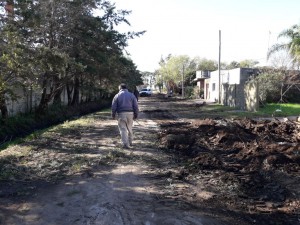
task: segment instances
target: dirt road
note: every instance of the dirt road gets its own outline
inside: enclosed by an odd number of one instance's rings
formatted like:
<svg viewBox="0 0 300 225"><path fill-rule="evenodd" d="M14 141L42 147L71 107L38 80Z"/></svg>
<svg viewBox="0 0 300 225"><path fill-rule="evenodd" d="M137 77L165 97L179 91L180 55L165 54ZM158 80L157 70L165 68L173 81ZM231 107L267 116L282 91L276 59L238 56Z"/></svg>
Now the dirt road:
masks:
<svg viewBox="0 0 300 225"><path fill-rule="evenodd" d="M36 161L50 160L53 164L62 162L58 160L66 156L66 148L76 147L75 143L80 143L81 146L94 146L88 151L80 154L81 158L85 157L89 158L90 162L96 162L84 170L80 170L78 174L74 174L60 181L44 183L26 181L22 183L6 182L6 188L2 186L2 192L0 211L1 224L14 225L73 225L77 224L84 225L100 225L143 224L147 225L158 224L223 224L222 219L218 220L213 219L204 212L199 211L185 202L164 197L165 191L173 192L172 182L165 177L159 177L157 172L171 161L168 156L157 149L157 133L159 128L155 122L146 118L145 114L141 112L141 117L134 127L135 136L134 147L125 151L120 148L119 139L116 121L111 120L108 113L95 114L94 124L72 133L62 134L54 141L55 137L42 143L37 143L36 139L27 145L36 145L38 149L31 150L31 155L33 162L27 161L27 166L33 166ZM17 154L16 149L1 152L2 159L12 154ZM142 112L145 107L142 101L140 106ZM19 148L25 148L27 144L23 144ZM43 163L40 167L47 167Z"/></svg>
<svg viewBox="0 0 300 225"><path fill-rule="evenodd" d="M185 130L192 130L187 126L196 120L181 115L182 112L196 113L185 103L162 100L154 98L141 98L140 103L141 116L134 126L135 139L133 147L127 151L120 148L119 138L116 121L111 120L109 112L96 113L87 117L87 122L83 125L75 124L45 133L21 145L12 147L0 153L1 164L9 162L10 167L5 165L9 174L15 174L2 179L0 186L0 224L19 225L103 225L127 225L182 224L219 225L280 224L300 224L297 214L299 207L299 192L292 192L297 195L289 203L296 212L285 213L274 209L284 206L282 202L278 205L269 199L257 199L249 197L237 190L236 179L229 170L226 178L222 171L222 165L218 157L205 153L206 159L197 157L198 163L195 165L194 154L178 154L178 151L185 151L187 144L184 140L191 140L189 135L185 135ZM258 211L253 202L260 202L262 208L269 209ZM284 196L284 203L287 199L287 195L277 188L278 196ZM296 179L290 179L292 187L297 186ZM241 207L244 203L252 207ZM205 128L209 131L208 121ZM189 159L185 158L189 155L194 156ZM294 170L294 174L298 174L298 170ZM230 161L232 165L238 162ZM277 187L271 186L272 191ZM195 105L192 101L188 105ZM177 110L180 103L181 110ZM203 167L199 169L200 163Z"/></svg>

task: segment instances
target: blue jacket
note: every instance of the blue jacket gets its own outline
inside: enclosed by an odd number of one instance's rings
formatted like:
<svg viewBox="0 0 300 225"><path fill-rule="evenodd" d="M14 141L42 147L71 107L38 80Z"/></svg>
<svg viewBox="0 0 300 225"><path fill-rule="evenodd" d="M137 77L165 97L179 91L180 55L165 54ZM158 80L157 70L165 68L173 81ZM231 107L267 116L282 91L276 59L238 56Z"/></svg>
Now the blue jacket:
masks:
<svg viewBox="0 0 300 225"><path fill-rule="evenodd" d="M116 114L116 113L129 112L133 112L135 117L139 116L138 115L139 110L137 100L135 96L130 92L126 89L121 89L118 94L115 95L112 102L112 114L113 118Z"/></svg>

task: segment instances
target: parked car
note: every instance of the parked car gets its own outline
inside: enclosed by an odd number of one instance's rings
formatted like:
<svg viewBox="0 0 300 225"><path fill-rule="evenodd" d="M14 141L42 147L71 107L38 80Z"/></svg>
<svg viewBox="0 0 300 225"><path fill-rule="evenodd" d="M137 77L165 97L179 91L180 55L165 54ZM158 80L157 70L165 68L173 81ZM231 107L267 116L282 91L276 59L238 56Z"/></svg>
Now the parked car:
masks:
<svg viewBox="0 0 300 225"><path fill-rule="evenodd" d="M151 96L152 94L152 90L149 88L143 88L145 89L141 89L139 92L139 94L141 97L146 96Z"/></svg>

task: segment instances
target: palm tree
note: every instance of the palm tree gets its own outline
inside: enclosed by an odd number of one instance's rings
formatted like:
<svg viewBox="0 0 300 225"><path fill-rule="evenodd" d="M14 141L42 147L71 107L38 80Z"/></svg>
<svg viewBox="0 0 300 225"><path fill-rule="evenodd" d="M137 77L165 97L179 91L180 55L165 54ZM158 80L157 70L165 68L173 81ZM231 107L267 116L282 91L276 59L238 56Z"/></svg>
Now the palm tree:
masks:
<svg viewBox="0 0 300 225"><path fill-rule="evenodd" d="M296 62L300 62L300 25L294 25L288 29L281 32L278 37L279 38L283 37L288 39L290 40L286 43L278 44L273 45L269 50L268 53L268 57L269 59L271 55L279 51L283 50L287 50L291 56L293 61Z"/></svg>

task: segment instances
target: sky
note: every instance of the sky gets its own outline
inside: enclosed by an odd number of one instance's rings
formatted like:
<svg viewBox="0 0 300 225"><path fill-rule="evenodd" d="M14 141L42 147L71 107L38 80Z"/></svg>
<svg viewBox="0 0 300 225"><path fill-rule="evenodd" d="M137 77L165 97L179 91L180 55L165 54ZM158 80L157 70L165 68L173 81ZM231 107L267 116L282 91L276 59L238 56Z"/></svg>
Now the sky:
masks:
<svg viewBox="0 0 300 225"><path fill-rule="evenodd" d="M116 4L116 9L124 9L132 11L130 15L126 17L132 26L122 25L118 27L119 32L136 31L136 32L146 30L146 33L140 37L129 40L126 50L130 53L130 57L137 66L137 70L153 72L160 67L158 62L170 54L174 56L182 55L186 55L192 58L197 57L218 61L219 55L219 30L221 34L221 62L229 63L233 61L239 62L243 60L248 59L259 61L262 66L267 63L266 56L269 47L276 43L280 43L285 40L278 39L279 33L295 24L300 24L300 0L110 0Z"/></svg>

